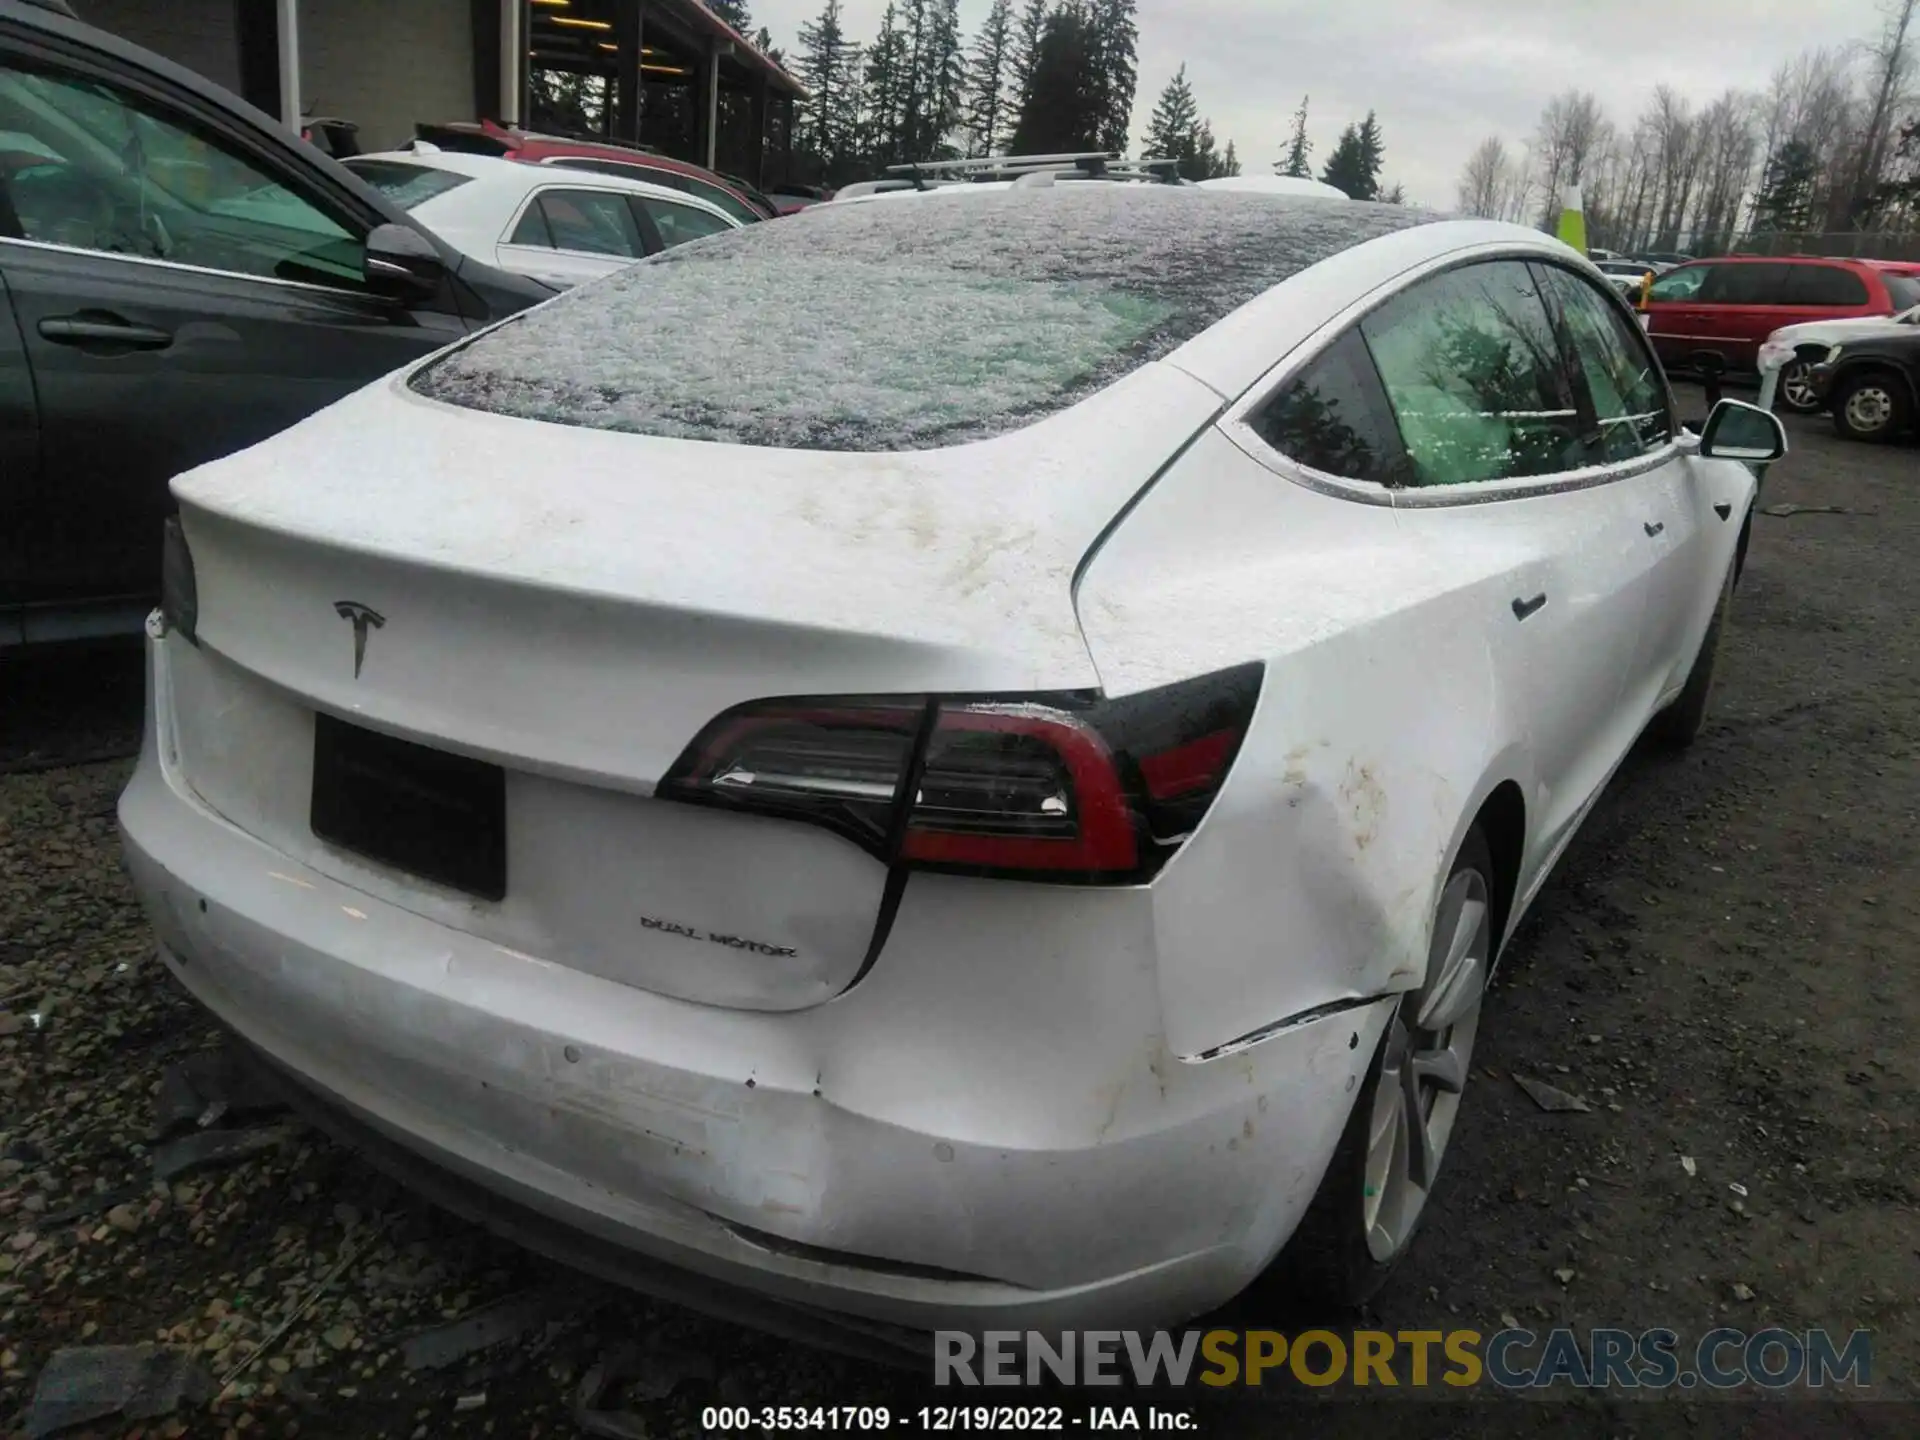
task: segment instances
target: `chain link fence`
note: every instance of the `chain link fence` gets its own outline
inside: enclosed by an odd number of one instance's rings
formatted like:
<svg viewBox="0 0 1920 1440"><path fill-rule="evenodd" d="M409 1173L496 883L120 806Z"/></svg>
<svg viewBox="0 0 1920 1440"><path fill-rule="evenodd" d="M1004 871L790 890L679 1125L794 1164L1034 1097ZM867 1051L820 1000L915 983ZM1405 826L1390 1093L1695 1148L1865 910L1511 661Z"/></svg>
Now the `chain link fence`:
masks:
<svg viewBox="0 0 1920 1440"><path fill-rule="evenodd" d="M1739 255L1844 257L1867 259L1920 262L1920 231L1854 231L1850 232L1786 232L1752 235L1737 240L1726 252ZM1709 249L1691 252L1702 256L1720 252Z"/></svg>

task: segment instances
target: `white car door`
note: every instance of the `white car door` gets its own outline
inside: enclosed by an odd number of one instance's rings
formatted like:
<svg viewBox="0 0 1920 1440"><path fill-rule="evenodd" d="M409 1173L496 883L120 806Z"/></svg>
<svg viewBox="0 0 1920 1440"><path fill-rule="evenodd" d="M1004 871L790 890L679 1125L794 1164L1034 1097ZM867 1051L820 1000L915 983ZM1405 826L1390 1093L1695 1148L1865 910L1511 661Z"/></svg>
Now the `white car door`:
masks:
<svg viewBox="0 0 1920 1440"><path fill-rule="evenodd" d="M1639 521L1651 555L1647 613L1626 699L1629 711L1647 718L1684 685L1734 553L1756 487L1752 473L1740 462L1709 459L1666 445L1680 433L1659 366L1642 331L1580 276L1547 266L1547 283L1574 352L1578 381L1593 407L1611 452L1625 462L1646 455L1649 467L1621 482L1640 510Z"/></svg>
<svg viewBox="0 0 1920 1440"><path fill-rule="evenodd" d="M1645 718L1627 703L1656 561L1641 524L1644 501L1626 482L1636 471L1601 448L1547 300L1541 270L1517 259L1470 264L1421 281L1371 314L1360 326L1394 414L1411 466L1406 487L1395 493L1398 524L1432 548L1474 592L1468 623L1484 628L1491 686L1508 701L1532 770L1529 868L1556 853L1638 734Z"/></svg>
<svg viewBox="0 0 1920 1440"><path fill-rule="evenodd" d="M626 192L554 184L536 191L527 199L498 244L495 259L499 267L564 288L603 276L643 258L649 252Z"/></svg>

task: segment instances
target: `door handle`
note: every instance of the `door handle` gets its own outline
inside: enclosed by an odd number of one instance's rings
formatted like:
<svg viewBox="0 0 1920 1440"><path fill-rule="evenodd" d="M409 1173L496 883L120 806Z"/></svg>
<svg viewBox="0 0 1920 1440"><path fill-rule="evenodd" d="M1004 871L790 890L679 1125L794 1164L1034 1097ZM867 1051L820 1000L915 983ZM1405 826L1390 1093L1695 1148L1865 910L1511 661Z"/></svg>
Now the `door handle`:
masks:
<svg viewBox="0 0 1920 1440"><path fill-rule="evenodd" d="M1664 522L1643 522L1643 529L1649 538L1656 537L1664 532L1665 526Z"/></svg>
<svg viewBox="0 0 1920 1440"><path fill-rule="evenodd" d="M1530 599L1516 598L1511 602L1513 612L1517 620L1524 621L1543 607L1547 601L1547 596L1544 592Z"/></svg>
<svg viewBox="0 0 1920 1440"><path fill-rule="evenodd" d="M163 349L172 343L173 336L167 331L122 320L118 317L75 315L40 320L37 329L42 337L56 343L80 346L91 345L111 345L139 349Z"/></svg>

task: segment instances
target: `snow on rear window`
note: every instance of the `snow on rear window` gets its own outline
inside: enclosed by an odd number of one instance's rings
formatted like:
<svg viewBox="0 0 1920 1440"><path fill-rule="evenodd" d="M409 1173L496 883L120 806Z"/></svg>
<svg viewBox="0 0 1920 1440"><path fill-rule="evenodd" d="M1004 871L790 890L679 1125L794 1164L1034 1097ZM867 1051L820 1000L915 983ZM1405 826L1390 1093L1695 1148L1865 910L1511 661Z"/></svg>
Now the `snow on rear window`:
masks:
<svg viewBox="0 0 1920 1440"><path fill-rule="evenodd" d="M798 216L674 249L568 293L429 364L412 381L417 392L449 403L524 418L629 432L781 448L869 451L924 448L992 437L1056 411L1172 349L1286 278L1348 247L1433 217L1395 207L1183 188L1065 184L1037 190L816 207Z"/></svg>

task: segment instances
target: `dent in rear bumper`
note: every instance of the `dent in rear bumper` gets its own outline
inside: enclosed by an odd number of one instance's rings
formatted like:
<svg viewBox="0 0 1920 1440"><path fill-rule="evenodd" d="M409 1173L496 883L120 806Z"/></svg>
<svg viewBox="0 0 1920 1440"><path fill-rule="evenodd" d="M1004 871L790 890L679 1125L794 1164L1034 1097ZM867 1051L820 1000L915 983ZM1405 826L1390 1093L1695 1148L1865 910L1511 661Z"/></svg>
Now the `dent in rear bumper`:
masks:
<svg viewBox="0 0 1920 1440"><path fill-rule="evenodd" d="M1113 1118L1136 1071L1191 1112L1160 1129L1087 1133L1082 1144L1039 1146L1014 1115L995 1131L958 1103L944 1126L921 1104L902 1109L875 1058L888 1039L854 1004L783 1016L719 1011L634 990L449 930L296 865L196 803L172 769L151 723L141 764L120 805L129 869L179 978L218 1016L282 1066L395 1142L556 1219L668 1264L788 1300L920 1329L1162 1322L1201 1311L1237 1291L1291 1229L1318 1181L1378 1029L1374 1011L1338 1016L1209 1065L1184 1065L1166 1055L1116 1056L1114 1075L1060 1075L1035 1056L1032 1101L1041 1108L1073 1086L1110 1088ZM863 1063L828 1074L835 1045L858 1044ZM766 1233L818 1252L803 1255L757 1243L741 1231ZM944 1063L909 1051L897 1063Z"/></svg>

